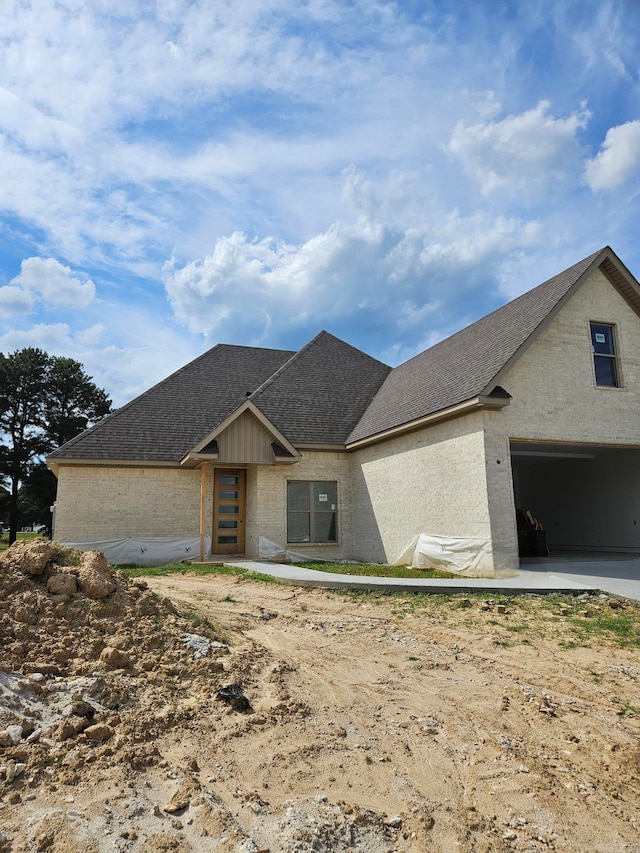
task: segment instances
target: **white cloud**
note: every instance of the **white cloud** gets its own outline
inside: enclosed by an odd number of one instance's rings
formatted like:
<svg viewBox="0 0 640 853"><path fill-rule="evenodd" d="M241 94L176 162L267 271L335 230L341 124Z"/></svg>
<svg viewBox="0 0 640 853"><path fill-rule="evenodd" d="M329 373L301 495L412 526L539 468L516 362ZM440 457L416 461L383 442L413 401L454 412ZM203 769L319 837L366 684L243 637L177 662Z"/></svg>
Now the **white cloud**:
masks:
<svg viewBox="0 0 640 853"><path fill-rule="evenodd" d="M547 188L560 178L566 178L577 174L580 158L580 147L576 136L578 131L585 128L590 115L587 111L575 113L564 119L558 119L548 115L549 103L541 100L535 108L503 120L468 126L460 122L456 126L447 150L460 161L464 169L478 181L484 194L488 194L497 189L504 187L511 191L539 191Z"/></svg>
<svg viewBox="0 0 640 853"><path fill-rule="evenodd" d="M19 287L9 285L0 287L0 305L7 316L18 314L30 314L34 306L34 301L31 294Z"/></svg>
<svg viewBox="0 0 640 853"><path fill-rule="evenodd" d="M103 323L98 323L77 333L77 338L80 343L86 346L97 346L102 340L107 331L107 327Z"/></svg>
<svg viewBox="0 0 640 853"><path fill-rule="evenodd" d="M459 301L477 285L479 275L489 281L501 258L511 251L533 247L545 238L539 223L481 213L466 217L455 211L447 216L428 207L415 227L395 228L392 206L374 204L379 189L351 170L346 177L345 192L357 215L356 223L337 222L299 245L281 242L272 237L252 241L240 232L216 239L212 251L201 259L180 266L173 260L165 266L165 287L176 318L192 331L214 339L231 339L250 344L278 341L282 345L290 335L313 334L323 327L336 330L359 326L383 331L387 340L409 334L423 338L437 308L460 319Z"/></svg>
<svg viewBox="0 0 640 853"><path fill-rule="evenodd" d="M586 163L585 170L586 181L593 191L613 189L640 173L640 120L635 120L609 129L601 149L597 155Z"/></svg>
<svg viewBox="0 0 640 853"><path fill-rule="evenodd" d="M33 304L34 299L39 299L49 305L71 306L75 308L85 308L95 299L95 285L91 280L84 276L73 273L71 269L52 258L31 257L22 261L20 274L10 281L11 289L23 292L25 304L29 301Z"/></svg>
<svg viewBox="0 0 640 853"><path fill-rule="evenodd" d="M0 352L8 353L27 347L38 347L52 355L62 355L79 361L98 386L105 389L112 398L115 406L122 405L195 357L203 350L201 345L150 312L131 308L123 316L121 307L107 308L104 313L111 331L108 337L104 335L105 327L97 323L93 327L76 330L68 323L38 323L24 329L12 329L0 335ZM121 320L115 333L112 315L120 314Z"/></svg>
<svg viewBox="0 0 640 853"><path fill-rule="evenodd" d="M48 324L40 323L28 329L13 329L0 336L0 351L5 352L21 349L27 347L38 347L52 354L63 353L68 356L70 349L76 349L71 334L71 327L65 323Z"/></svg>

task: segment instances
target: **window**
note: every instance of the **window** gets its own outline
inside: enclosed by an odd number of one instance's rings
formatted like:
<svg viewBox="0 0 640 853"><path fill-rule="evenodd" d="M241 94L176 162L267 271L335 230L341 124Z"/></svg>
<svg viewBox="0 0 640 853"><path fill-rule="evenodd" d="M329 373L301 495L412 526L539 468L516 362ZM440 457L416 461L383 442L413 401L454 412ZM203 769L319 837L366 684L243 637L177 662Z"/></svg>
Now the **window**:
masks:
<svg viewBox="0 0 640 853"><path fill-rule="evenodd" d="M590 322L592 347L594 362L596 385L604 387L619 387L619 381L614 338L614 327L610 325Z"/></svg>
<svg viewBox="0 0 640 853"><path fill-rule="evenodd" d="M287 481L287 542L292 543L322 543L337 542L337 483L332 481Z"/></svg>

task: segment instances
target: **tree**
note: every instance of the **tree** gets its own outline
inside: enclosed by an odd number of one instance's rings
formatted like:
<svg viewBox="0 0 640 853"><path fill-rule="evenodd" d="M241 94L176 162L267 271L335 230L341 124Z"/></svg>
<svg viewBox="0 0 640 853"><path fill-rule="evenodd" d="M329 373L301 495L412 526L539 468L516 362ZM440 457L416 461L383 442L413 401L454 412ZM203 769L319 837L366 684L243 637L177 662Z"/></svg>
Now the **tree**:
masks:
<svg viewBox="0 0 640 853"><path fill-rule="evenodd" d="M51 356L39 349L28 348L6 355L0 354L0 475L9 482L9 542L15 541L18 527L18 499L21 483L26 482L37 463L41 463L45 454L74 436L110 411L111 401L104 391L97 387L78 362L68 358Z"/></svg>
<svg viewBox="0 0 640 853"><path fill-rule="evenodd" d="M18 523L20 527L34 524L46 527L49 531L51 524L51 507L56 500L57 484L57 479L45 462L35 462L25 477L21 482L18 493Z"/></svg>
<svg viewBox="0 0 640 853"><path fill-rule="evenodd" d="M45 405L46 434L51 443L49 450L58 447L84 430L90 422L94 423L109 412L111 408L111 401L106 392L98 388L84 370L80 363L70 358L50 356L47 376L48 380L48 388Z"/></svg>

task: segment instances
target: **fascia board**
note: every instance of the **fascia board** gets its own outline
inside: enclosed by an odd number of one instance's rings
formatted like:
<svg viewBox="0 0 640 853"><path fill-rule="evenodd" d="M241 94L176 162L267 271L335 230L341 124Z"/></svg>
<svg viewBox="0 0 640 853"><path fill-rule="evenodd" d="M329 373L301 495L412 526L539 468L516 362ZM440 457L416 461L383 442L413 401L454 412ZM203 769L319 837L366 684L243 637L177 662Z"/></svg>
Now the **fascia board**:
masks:
<svg viewBox="0 0 640 853"><path fill-rule="evenodd" d="M467 401L382 432L366 438L360 439L347 445L347 450L352 451L368 445L378 443L437 423L466 415L476 411L490 409L501 409L510 404L510 398L499 398L491 397L481 394Z"/></svg>

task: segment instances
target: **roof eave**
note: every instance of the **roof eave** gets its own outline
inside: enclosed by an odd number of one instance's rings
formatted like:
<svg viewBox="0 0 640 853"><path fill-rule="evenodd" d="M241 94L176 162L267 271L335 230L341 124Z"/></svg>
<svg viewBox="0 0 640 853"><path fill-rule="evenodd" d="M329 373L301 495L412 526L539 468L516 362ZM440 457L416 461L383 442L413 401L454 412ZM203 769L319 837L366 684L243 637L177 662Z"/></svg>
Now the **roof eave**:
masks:
<svg viewBox="0 0 640 853"><path fill-rule="evenodd" d="M511 397L496 397L482 393L468 400L409 422L346 444L348 451L356 450L369 445L374 444L448 420L460 417L481 410L499 410L510 404Z"/></svg>
<svg viewBox="0 0 640 853"><path fill-rule="evenodd" d="M57 477L61 466L104 467L151 467L155 468L162 467L179 467L180 462L176 460L154 460L107 458L85 458L63 457L57 457L53 460L47 457L46 464Z"/></svg>
<svg viewBox="0 0 640 853"><path fill-rule="evenodd" d="M214 461L217 461L219 457L219 453L203 453L189 452L184 456L180 462L180 466L186 468L194 468L198 467L203 463Z"/></svg>

